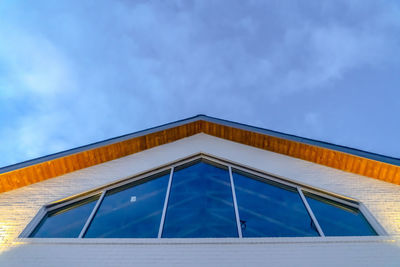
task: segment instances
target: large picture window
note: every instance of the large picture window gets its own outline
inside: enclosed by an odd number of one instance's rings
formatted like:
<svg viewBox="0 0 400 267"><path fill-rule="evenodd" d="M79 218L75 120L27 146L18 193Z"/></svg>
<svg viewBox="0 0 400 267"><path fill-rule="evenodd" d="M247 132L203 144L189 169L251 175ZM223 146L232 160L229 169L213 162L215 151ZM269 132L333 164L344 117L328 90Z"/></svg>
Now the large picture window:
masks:
<svg viewBox="0 0 400 267"><path fill-rule="evenodd" d="M285 237L342 236L371 236L379 235L360 208L360 203L286 180L258 172L204 155L200 155L195 158L174 164L153 173L111 185L100 190L68 200L63 203L52 204L43 208L45 212L35 218L30 227L24 231L23 237L38 238L226 238Z"/></svg>

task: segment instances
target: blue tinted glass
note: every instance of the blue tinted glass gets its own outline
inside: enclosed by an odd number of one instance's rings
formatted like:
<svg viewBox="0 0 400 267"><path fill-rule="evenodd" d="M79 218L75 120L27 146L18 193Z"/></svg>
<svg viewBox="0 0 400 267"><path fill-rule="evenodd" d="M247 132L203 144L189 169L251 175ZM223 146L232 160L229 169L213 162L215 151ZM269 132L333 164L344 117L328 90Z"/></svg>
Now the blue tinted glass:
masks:
<svg viewBox="0 0 400 267"><path fill-rule="evenodd" d="M49 237L62 238L71 238L78 237L81 231L92 211L96 203L98 196L96 196L62 208L52 211L47 214L34 232L29 237L36 237L45 238Z"/></svg>
<svg viewBox="0 0 400 267"><path fill-rule="evenodd" d="M355 208L333 201L309 193L305 193L306 198L325 235L328 236L361 236L378 235L373 229L359 210Z"/></svg>
<svg viewBox="0 0 400 267"><path fill-rule="evenodd" d="M297 191L293 188L273 185L252 179L250 175L234 171L233 176L235 189L242 231L243 237L285 237L308 236L318 236L318 233Z"/></svg>
<svg viewBox="0 0 400 267"><path fill-rule="evenodd" d="M202 162L174 172L164 227L162 237L173 238L190 238L213 237L236 237L238 236L229 174L227 170Z"/></svg>
<svg viewBox="0 0 400 267"><path fill-rule="evenodd" d="M169 174L164 174L162 177L139 184L130 185L107 192L95 216L84 237L124 238L157 238L165 198L168 182Z"/></svg>

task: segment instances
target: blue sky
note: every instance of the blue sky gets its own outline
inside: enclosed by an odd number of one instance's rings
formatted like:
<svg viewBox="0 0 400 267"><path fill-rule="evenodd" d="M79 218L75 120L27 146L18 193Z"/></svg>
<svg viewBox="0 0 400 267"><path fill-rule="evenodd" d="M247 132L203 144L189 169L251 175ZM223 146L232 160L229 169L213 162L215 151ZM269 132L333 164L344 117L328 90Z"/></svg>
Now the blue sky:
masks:
<svg viewBox="0 0 400 267"><path fill-rule="evenodd" d="M0 2L0 166L7 165L199 114L204 114L243 123L370 151L400 158L400 2L368 0L352 1L255 1L189 1L74 1L66 0L33 2L4 0Z"/></svg>

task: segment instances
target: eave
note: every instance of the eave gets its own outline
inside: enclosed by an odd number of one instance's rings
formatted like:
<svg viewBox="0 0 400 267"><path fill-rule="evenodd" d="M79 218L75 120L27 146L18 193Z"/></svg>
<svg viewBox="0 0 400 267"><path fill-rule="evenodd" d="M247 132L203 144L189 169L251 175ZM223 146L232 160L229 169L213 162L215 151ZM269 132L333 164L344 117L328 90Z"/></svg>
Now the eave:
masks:
<svg viewBox="0 0 400 267"><path fill-rule="evenodd" d="M199 115L194 117L142 131L114 138L39 158L5 167L0 168L0 192L4 192L52 178L129 155L200 133L204 133L216 137L308 161L348 172L365 176L400 185L400 160L398 159L350 148L291 135L232 122L214 118L203 115Z"/></svg>

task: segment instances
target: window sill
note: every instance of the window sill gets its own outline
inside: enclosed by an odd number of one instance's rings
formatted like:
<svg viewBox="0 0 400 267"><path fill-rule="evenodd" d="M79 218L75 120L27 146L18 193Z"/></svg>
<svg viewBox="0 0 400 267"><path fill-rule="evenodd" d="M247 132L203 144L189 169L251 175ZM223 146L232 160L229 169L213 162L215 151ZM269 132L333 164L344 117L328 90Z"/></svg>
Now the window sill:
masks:
<svg viewBox="0 0 400 267"><path fill-rule="evenodd" d="M288 244L311 243L390 243L395 242L398 238L391 236L342 236L338 237L294 237L244 238L163 238L159 239L155 238L18 238L14 241L29 244L80 244L102 244L106 245L117 244L152 245L180 245L203 244Z"/></svg>

